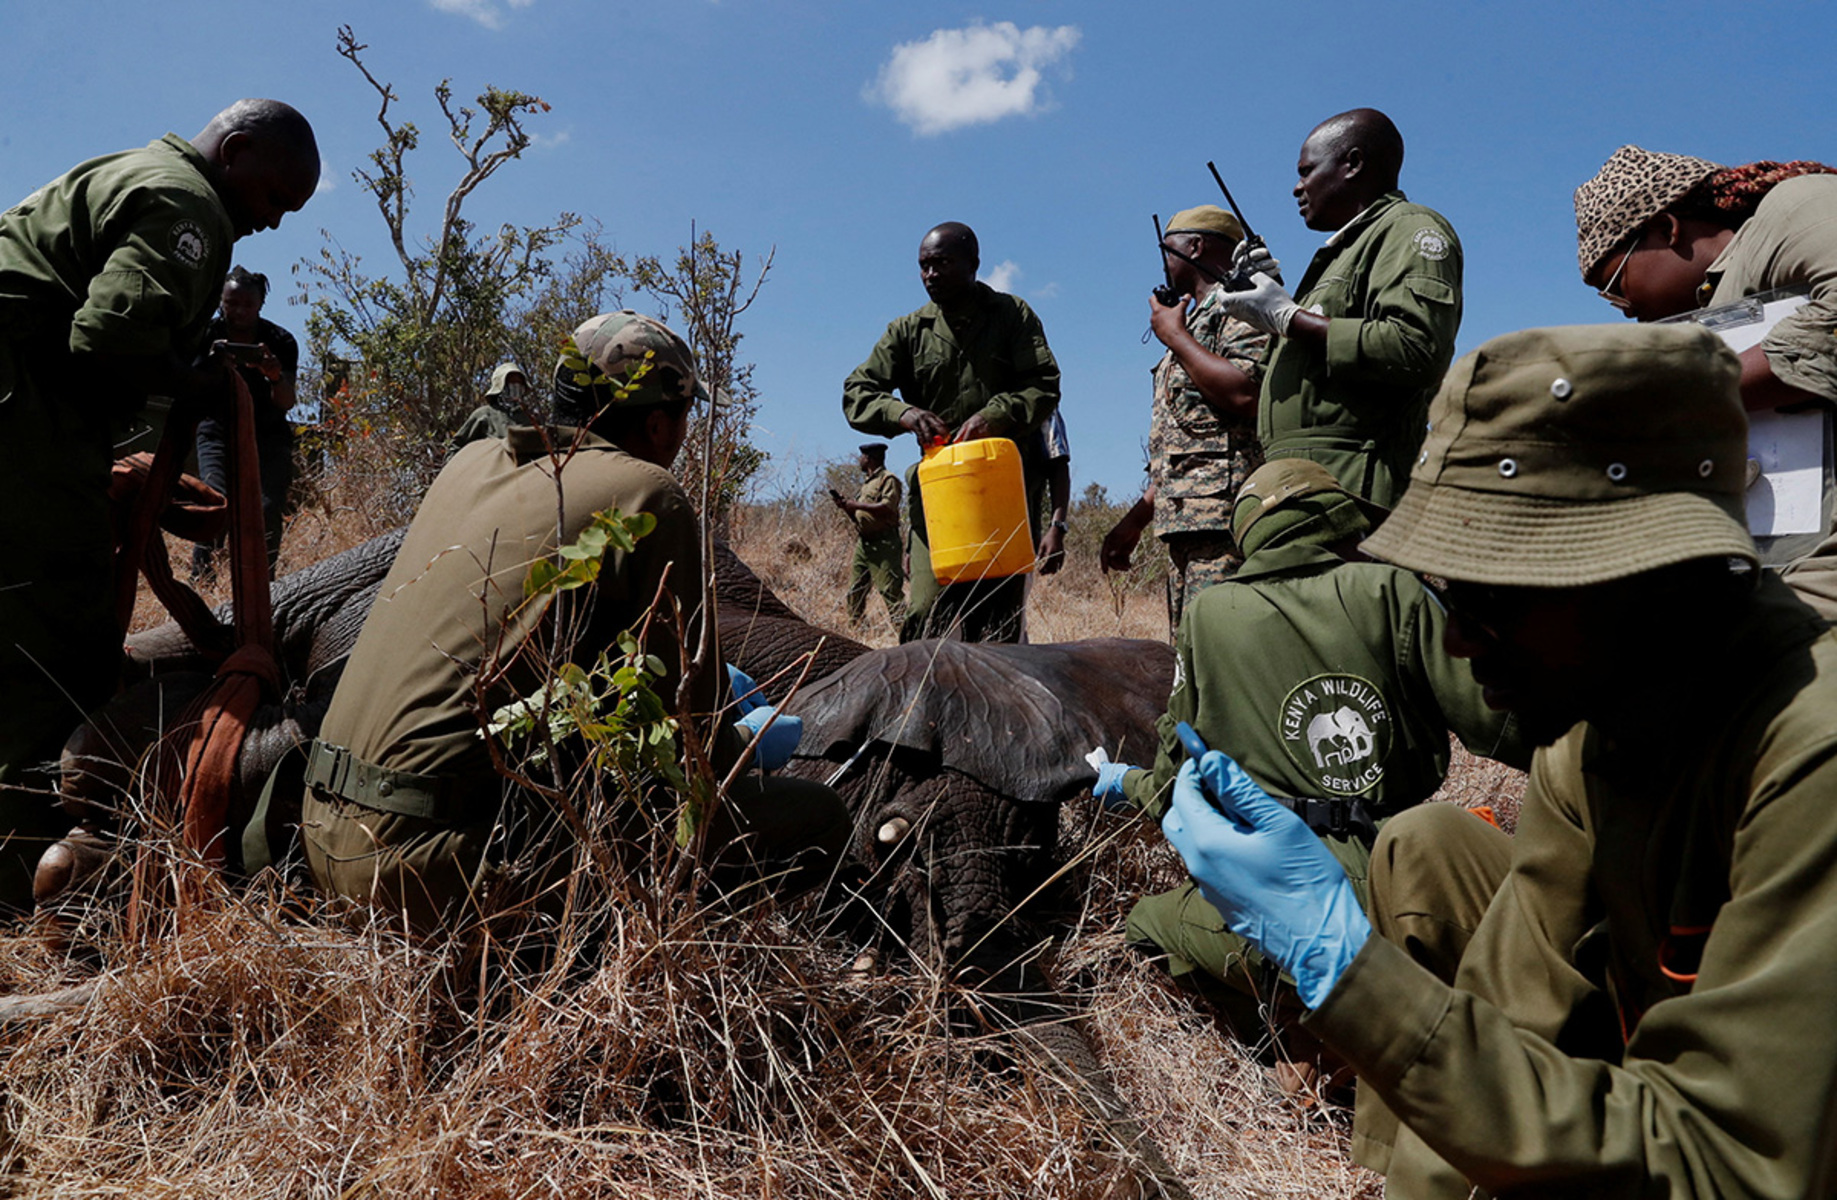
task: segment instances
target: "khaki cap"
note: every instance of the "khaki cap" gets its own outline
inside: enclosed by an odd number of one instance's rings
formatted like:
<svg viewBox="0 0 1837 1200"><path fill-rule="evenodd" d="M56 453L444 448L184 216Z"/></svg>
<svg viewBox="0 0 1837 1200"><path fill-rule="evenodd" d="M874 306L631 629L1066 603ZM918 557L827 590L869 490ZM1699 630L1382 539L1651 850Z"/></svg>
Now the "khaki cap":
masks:
<svg viewBox="0 0 1837 1200"><path fill-rule="evenodd" d="M1221 235L1233 241L1240 241L1244 237L1242 226L1234 215L1215 205L1205 204L1177 212L1164 230L1164 235L1197 232Z"/></svg>
<svg viewBox="0 0 1837 1200"><path fill-rule="evenodd" d="M1584 279L1616 248L1629 240L1635 231L1691 191L1701 181L1724 168L1719 164L1695 157L1646 150L1629 144L1617 150L1594 176L1574 191L1579 267Z"/></svg>
<svg viewBox="0 0 1837 1200"><path fill-rule="evenodd" d="M1738 394L1740 362L1715 333L1694 324L1538 328L1495 338L1453 364L1430 409L1429 429L1407 491L1387 521L1361 545L1364 552L1412 570L1466 582L1544 588L1590 585L1634 575L1693 558L1727 556L1759 561L1745 524L1747 419Z"/></svg>
<svg viewBox="0 0 1837 1200"><path fill-rule="evenodd" d="M693 353L681 337L654 318L626 310L594 316L576 328L563 347L555 369L556 394L572 400L590 400L593 406L653 404L707 397L695 369Z"/></svg>
<svg viewBox="0 0 1837 1200"><path fill-rule="evenodd" d="M1301 497L1326 493L1337 493L1349 496L1359 507L1374 528L1386 518L1388 510L1363 498L1351 495L1327 468L1311 460L1296 458L1281 458L1268 461L1254 472L1240 488L1233 505L1233 535L1240 547L1246 544L1251 532L1262 518Z"/></svg>

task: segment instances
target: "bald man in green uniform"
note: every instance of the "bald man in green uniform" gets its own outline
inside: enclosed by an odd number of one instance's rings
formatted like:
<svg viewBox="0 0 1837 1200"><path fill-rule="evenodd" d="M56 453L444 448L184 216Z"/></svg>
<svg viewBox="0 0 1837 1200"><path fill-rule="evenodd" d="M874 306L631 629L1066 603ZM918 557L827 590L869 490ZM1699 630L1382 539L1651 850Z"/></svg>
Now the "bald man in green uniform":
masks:
<svg viewBox="0 0 1837 1200"><path fill-rule="evenodd" d="M1450 984L1363 917L1344 873L1304 827L1215 751L1182 770L1163 826L1201 889L1232 925L1295 975L1308 1029L1358 1069L1362 1089L1384 1100L1406 1126L1396 1144L1358 1143L1360 1160L1387 1171L1386 1196L1796 1197L1833 1195L1837 1175L1837 855L1837 635L1775 575L1761 570L1744 522L1747 440L1738 357L1701 326L1534 329L1493 339L1454 365L1431 410L1432 431L1402 503L1363 547L1369 554L1446 581L1448 650L1468 660L1490 703L1513 712L1538 749L1501 883L1453 870L1448 836L1504 842L1477 822L1421 827L1432 806L1397 816L1374 851L1373 914L1382 919L1393 867L1420 893L1493 893ZM1461 920L1463 904L1448 902L1425 914Z"/></svg>
<svg viewBox="0 0 1837 1200"><path fill-rule="evenodd" d="M870 355L844 382L843 411L851 427L868 435L892 437L910 431L922 449L936 442L1005 437L1021 449L1036 541L1046 468L1036 434L1060 403L1060 374L1038 318L1023 299L995 291L976 279L980 247L971 228L949 221L930 230L920 245L919 266L930 303L890 324ZM915 470L908 477L910 592L901 640L953 635L969 641L1019 641L1025 597L1025 576L940 585L932 570L922 497Z"/></svg>
<svg viewBox="0 0 1837 1200"><path fill-rule="evenodd" d="M598 315L575 330L556 367L552 428L512 426L505 439L482 439L460 450L430 487L358 639L309 757L301 836L312 875L327 890L402 916L419 932L463 927L516 910L553 914L578 847L562 813L542 797L511 785L495 770L481 716L539 689L545 660L590 665L626 631L642 632L642 650L664 664L653 691L673 709L686 658L699 645L706 609L699 519L669 469L687 432L691 402L704 394L687 344L661 323L632 312ZM832 864L848 838L847 812L834 792L810 781L742 777L716 813L708 836L729 854L794 865L801 879ZM551 557L605 510L654 516L656 526L629 551L608 547L595 580L543 608L524 605L524 581L532 563ZM737 762L745 746L723 712L733 701L718 656L711 656L690 684L686 713L719 778Z"/></svg>
<svg viewBox="0 0 1837 1200"><path fill-rule="evenodd" d="M115 432L155 393L189 404L220 404L232 386L225 363L198 364L203 335L220 298L234 241L277 224L308 201L319 181L319 159L311 128L299 112L272 100L244 100L220 113L190 142L171 133L143 148L86 161L0 214L0 506L10 515L6 554L0 555L0 839L0 910L30 907L30 874L44 848L70 827L37 767L56 757L68 733L117 686L122 637L112 605L114 534L106 496Z"/></svg>
<svg viewBox="0 0 1837 1200"><path fill-rule="evenodd" d="M1275 337L1266 362L1258 410L1258 436L1267 458L1302 457L1324 464L1355 494L1389 507L1400 497L1423 436L1426 407L1451 359L1462 315L1462 248L1451 225L1437 211L1409 202L1398 186L1404 154L1403 139L1389 118L1374 109L1354 109L1325 120L1310 133L1299 154L1294 192L1307 228L1332 234L1310 263L1292 297L1274 278L1273 262L1262 249L1240 246L1240 266L1255 273L1253 289L1223 294L1226 312Z"/></svg>
<svg viewBox="0 0 1837 1200"><path fill-rule="evenodd" d="M1306 460L1283 458L1260 467L1238 492L1233 531L1248 557L1233 579L1201 593L1178 632L1176 684L1160 726L1161 744L1153 770L1110 769L1103 795L1117 793L1159 819L1184 754L1174 730L1186 721L1213 747L1230 752L1261 786L1303 815L1344 866L1364 902L1372 841L1386 819L1426 799L1440 787L1448 769L1451 731L1474 753L1524 767L1530 752L1508 715L1489 708L1467 668L1443 649L1445 611L1414 575L1385 564L1356 560L1358 543L1385 514L1348 493L1324 467ZM1128 917L1128 941L1164 953L1176 979L1197 971L1234 985L1234 993L1207 988L1249 1041L1261 1031L1253 1000L1261 957L1238 937L1191 884L1138 902ZM1455 940L1455 958L1478 917L1463 930L1437 929L1437 941Z"/></svg>

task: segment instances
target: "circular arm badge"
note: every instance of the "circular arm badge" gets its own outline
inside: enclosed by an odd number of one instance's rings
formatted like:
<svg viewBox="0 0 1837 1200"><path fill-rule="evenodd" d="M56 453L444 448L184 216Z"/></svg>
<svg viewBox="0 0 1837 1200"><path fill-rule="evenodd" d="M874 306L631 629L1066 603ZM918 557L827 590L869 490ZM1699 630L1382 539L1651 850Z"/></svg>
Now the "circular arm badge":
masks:
<svg viewBox="0 0 1837 1200"><path fill-rule="evenodd" d="M1322 674L1297 685L1281 703L1279 733L1292 762L1326 795L1345 796L1363 794L1380 782L1392 738L1392 721L1381 692L1368 680L1352 674Z"/></svg>

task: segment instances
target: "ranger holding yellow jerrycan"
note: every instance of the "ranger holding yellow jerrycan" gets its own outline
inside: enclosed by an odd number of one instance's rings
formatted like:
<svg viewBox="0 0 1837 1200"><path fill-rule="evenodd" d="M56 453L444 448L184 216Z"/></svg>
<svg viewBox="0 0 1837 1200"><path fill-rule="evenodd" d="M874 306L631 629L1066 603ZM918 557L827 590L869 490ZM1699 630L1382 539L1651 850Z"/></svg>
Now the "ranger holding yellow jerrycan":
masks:
<svg viewBox="0 0 1837 1200"><path fill-rule="evenodd" d="M909 595L901 642L937 636L987 642L1018 642L1022 637L1027 575L1036 555L1030 504L1046 490L1047 451L1038 433L1052 419L1060 399L1060 374L1038 318L1025 302L976 280L980 251L974 232L959 222L946 222L928 231L919 248L920 277L931 302L891 323L867 359L849 375L843 386L843 412L851 428L874 437L914 436L926 459L913 473L909 496ZM999 495L1001 508L988 507Z"/></svg>

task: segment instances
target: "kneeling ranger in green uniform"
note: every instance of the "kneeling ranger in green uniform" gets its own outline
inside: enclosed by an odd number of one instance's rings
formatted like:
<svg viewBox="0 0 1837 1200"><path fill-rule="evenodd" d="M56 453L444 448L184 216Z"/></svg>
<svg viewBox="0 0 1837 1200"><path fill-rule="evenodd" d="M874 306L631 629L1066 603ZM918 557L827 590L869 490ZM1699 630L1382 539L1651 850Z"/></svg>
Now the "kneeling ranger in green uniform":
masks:
<svg viewBox="0 0 1837 1200"><path fill-rule="evenodd" d="M643 651L665 664L653 690L670 706L707 614L699 521L669 468L686 434L691 404L702 392L688 346L664 325L633 312L597 315L575 331L556 368L551 429L513 426L505 439L483 439L462 449L432 484L365 624L309 757L301 837L314 878L329 891L403 914L419 932L524 906L552 911L574 862L575 838L553 805L510 784L495 770L480 715L540 688L543 653L589 665L626 630L641 631ZM804 878L834 862L849 833L846 809L830 789L801 780L742 778L715 811L708 845L795 867ZM657 525L629 551L607 548L597 579L538 610L524 605L524 581L532 563L550 558L605 510L654 516ZM745 749L740 733L719 716L731 700L718 656L691 681L686 708L719 778ZM747 714L748 728L761 726L769 708ZM567 645L555 645L563 626L574 636Z"/></svg>
<svg viewBox="0 0 1837 1200"><path fill-rule="evenodd" d="M1523 767L1530 755L1508 715L1489 709L1470 673L1441 647L1446 617L1440 604L1416 576L1386 564L1353 560L1358 543L1384 515L1383 510L1350 494L1325 467L1304 459L1277 459L1257 469L1243 485L1235 505L1233 531L1247 558L1233 579L1202 591L1178 630L1176 678L1153 771L1105 763L1096 792L1101 800L1133 803L1159 818L1184 754L1174 730L1178 722L1188 722L1210 746L1228 750L1263 788L1304 818L1353 880L1362 904L1376 831L1390 816L1433 795L1448 772L1451 730L1472 752ZM1261 954L1230 930L1193 884L1138 901L1127 918L1130 945L1166 953L1171 974L1203 986L1246 1040L1258 1039L1258 993L1269 990ZM1445 927L1423 932L1426 940L1457 958L1477 917L1464 929ZM1284 988L1280 1006L1300 1015ZM1208 986L1206 976L1233 985L1227 990ZM1481 826L1483 819L1461 813L1461 819Z"/></svg>
<svg viewBox="0 0 1837 1200"><path fill-rule="evenodd" d="M1686 325L1537 329L1493 339L1456 364L1430 410L1432 428L1404 499L1364 550L1447 581L1447 649L1468 660L1490 704L1514 712L1537 749L1508 866L1449 984L1418 964L1381 924L1375 938L1345 872L1301 822L1217 750L1182 767L1163 826L1202 891L1234 928L1290 971L1310 1012L1303 1025L1359 1071L1361 1096L1379 1096L1406 1125L1394 1149L1365 1141L1354 1152L1387 1174L1386 1196L1797 1197L1837 1195L1837 719L1837 636L1773 574L1759 571L1744 520L1747 448L1738 359L1709 329ZM1400 815L1381 835L1375 855L1444 876L1454 892L1489 894L1496 879L1460 878L1467 866L1444 854L1446 829L1415 829L1428 807ZM1391 908L1381 870L1372 879L1374 913ZM1457 904L1426 911L1462 920Z"/></svg>

